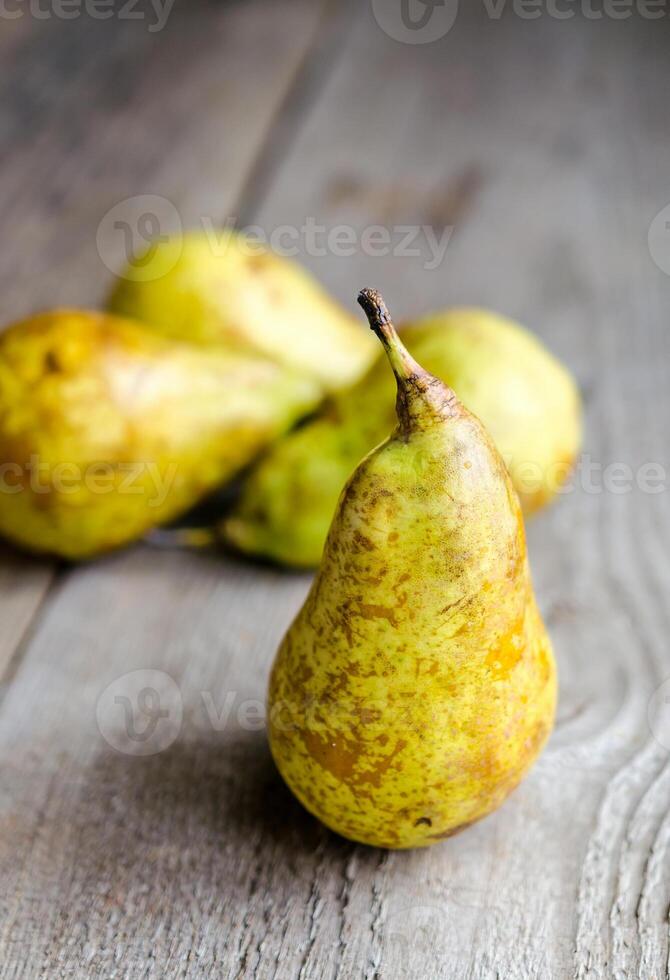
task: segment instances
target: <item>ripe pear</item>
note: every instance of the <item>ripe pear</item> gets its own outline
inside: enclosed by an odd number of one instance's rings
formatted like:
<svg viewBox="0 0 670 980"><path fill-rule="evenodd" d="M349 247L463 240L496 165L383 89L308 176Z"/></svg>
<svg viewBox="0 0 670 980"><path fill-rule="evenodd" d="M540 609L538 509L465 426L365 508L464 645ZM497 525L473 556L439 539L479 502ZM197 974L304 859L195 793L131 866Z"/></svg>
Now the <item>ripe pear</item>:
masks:
<svg viewBox="0 0 670 980"><path fill-rule="evenodd" d="M568 477L581 443L581 408L578 390L568 371L524 328L501 316L482 310L464 308L435 313L408 325L402 331L403 340L420 363L454 389L464 404L484 422L507 464L526 514L531 514L550 501ZM251 472L235 510L221 528L223 537L240 550L291 565L310 567L319 564L325 539L341 488L361 458L383 439L393 425L392 382L383 354L361 381L328 402L314 420L278 441Z"/></svg>
<svg viewBox="0 0 670 980"><path fill-rule="evenodd" d="M343 308L339 306L298 263L271 252L243 235L227 230L217 237L195 232L157 242L124 271L109 300L110 311L140 320L169 337L205 344L224 342L256 351L316 379L327 393L351 384L365 372L377 354L373 340Z"/></svg>
<svg viewBox="0 0 670 980"><path fill-rule="evenodd" d="M493 811L520 782L540 752L552 727L557 692L552 648L536 605L529 571L521 507L505 466L485 428L459 401L452 390L420 367L399 340L379 294L365 289L359 299L384 347L397 381L397 426L391 436L362 461L343 490L329 534L320 568L307 600L280 646L269 684L269 733L271 750L282 777L304 806L330 828L352 840L388 848L411 848L434 844Z"/></svg>
<svg viewBox="0 0 670 980"><path fill-rule="evenodd" d="M83 310L65 309L40 314L13 326L0 336L0 533L25 548L73 559L88 558L135 540L151 528L176 517L240 469L319 400L319 384L269 360L223 348L205 349L162 338L129 320Z"/></svg>

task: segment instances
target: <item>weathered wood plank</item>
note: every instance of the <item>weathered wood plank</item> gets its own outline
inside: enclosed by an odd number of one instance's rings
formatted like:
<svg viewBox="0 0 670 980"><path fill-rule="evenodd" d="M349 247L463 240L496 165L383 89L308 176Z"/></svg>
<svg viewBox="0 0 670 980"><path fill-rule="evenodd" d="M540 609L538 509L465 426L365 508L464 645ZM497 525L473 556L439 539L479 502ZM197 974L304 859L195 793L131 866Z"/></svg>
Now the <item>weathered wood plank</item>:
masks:
<svg viewBox="0 0 670 980"><path fill-rule="evenodd" d="M174 7L164 33L150 33L147 20L32 19L26 13L18 20L3 21L0 132L3 147L0 213L7 237L0 259L2 323L47 306L96 304L102 300L111 274L103 261L119 268L123 261L123 239L102 259L96 248L96 228L108 209L127 197L148 193L166 196L178 210L184 225L196 222L202 214L215 218L231 209L319 24L323 5L283 1L270 12L267 5L259 0L245 5L224 5L196 15L184 4ZM45 562L29 564L6 552L0 566L0 619L4 625L0 646L0 677L54 580L55 568Z"/></svg>
<svg viewBox="0 0 670 980"><path fill-rule="evenodd" d="M668 494L589 492L583 480L529 531L538 593L556 644L562 684L559 724L550 748L530 778L497 815L429 852L386 854L346 843L318 827L288 795L273 772L257 717L275 644L305 594L307 579L208 556L135 551L70 573L41 620L0 711L0 752L12 776L0 791L1 976L339 978L454 977L509 980L667 976L670 845L667 752L653 737L647 717L648 700L668 671ZM377 284L402 314L460 301L487 303L529 322L573 365L588 392L587 450L598 464L659 462L669 471L666 304L670 281L652 262L645 243L649 221L666 202L667 25L641 21L485 20L472 4L442 43L413 47L389 41L362 6L340 63L309 112L285 161L276 160L244 207L266 230L311 218L329 225L455 224L444 262L432 271L421 257L306 255L305 259L347 303L361 284ZM164 672L139 678L161 695L163 733L184 709L180 734L163 752L135 759L108 744L135 745L119 697L139 695L134 678L107 687L133 670ZM147 186L160 146L140 164L109 162L99 192L123 165L131 192L170 193L190 166L185 153ZM189 215L215 197L208 177L201 193L185 191ZM160 96L150 70L140 87ZM92 269L88 257L76 251L76 270ZM119 108L115 131L129 124Z"/></svg>
<svg viewBox="0 0 670 980"><path fill-rule="evenodd" d="M185 227L199 222L202 216L216 220L231 210L261 147L267 130L299 68L308 42L320 24L321 3L281 2L271 16L263 0L206 6L196 14L185 4L176 4L164 32L151 35L140 21L47 20L11 65L15 96L5 110L5 129L17 144L4 169L0 203L4 220L13 227L14 249L3 257L3 315L8 318L44 305L96 303L102 299L111 277L96 248L97 227L107 210L127 198L147 194L165 196L176 208ZM120 268L124 259L124 242L122 235L104 259Z"/></svg>

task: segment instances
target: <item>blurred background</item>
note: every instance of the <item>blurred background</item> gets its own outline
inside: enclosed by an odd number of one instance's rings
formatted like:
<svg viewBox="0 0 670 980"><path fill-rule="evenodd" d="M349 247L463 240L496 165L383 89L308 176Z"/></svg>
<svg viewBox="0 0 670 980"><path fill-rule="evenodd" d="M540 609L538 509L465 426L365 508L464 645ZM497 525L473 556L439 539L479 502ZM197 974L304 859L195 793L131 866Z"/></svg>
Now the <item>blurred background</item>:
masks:
<svg viewBox="0 0 670 980"><path fill-rule="evenodd" d="M302 813L274 777L261 726L240 723L240 704L263 701L266 674L278 641L305 596L310 577L232 561L212 553L155 552L143 546L78 569L4 550L0 572L0 666L4 669L0 721L0 878L3 882L0 977L37 976L416 977L583 978L667 976L670 837L667 737L650 717L650 704L667 705L670 561L668 554L670 211L669 10L665 3L521 0L187 0L113 3L8 0L0 9L0 211L4 235L0 258L1 307L3 323L45 307L102 305L116 271L151 238L186 228L246 227L306 265L352 313L361 286L377 286L399 319L457 303L490 307L528 325L575 373L585 402L588 479L580 468L570 491L528 527L538 597L554 639L561 677L559 724L549 750L530 779L499 814L430 854L384 855L333 838ZM177 685L179 739L149 759L128 758L108 746L95 715L100 698L122 675L156 670ZM657 466L653 492L602 478L606 467L623 463L635 475L649 462Z"/></svg>

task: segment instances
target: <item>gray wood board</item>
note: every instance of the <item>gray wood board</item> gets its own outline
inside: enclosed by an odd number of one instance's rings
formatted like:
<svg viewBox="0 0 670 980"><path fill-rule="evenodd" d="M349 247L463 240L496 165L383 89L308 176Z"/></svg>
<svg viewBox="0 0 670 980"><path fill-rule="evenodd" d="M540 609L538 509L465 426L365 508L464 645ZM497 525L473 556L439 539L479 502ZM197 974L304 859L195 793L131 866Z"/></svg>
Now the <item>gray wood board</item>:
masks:
<svg viewBox="0 0 670 980"><path fill-rule="evenodd" d="M3 21L0 128L3 149L0 212L7 235L0 259L1 311L3 324L41 308L63 305L84 306L102 302L112 279L110 270L120 269L124 260L124 237L110 238L101 256L96 243L98 226L110 208L139 195L160 195L173 205L186 227L205 215L216 217L232 210L258 158L264 156L264 143L301 68L314 36L322 32L326 6L291 0L270 6L261 0L246 4L202 5L195 16L182 4L174 7L167 28L159 35L148 30L151 20L121 19L98 21L86 16L73 20L28 18ZM0 575L0 619L7 625L0 640L0 675L55 578L53 566L35 562L27 572L25 560L4 555ZM143 210L130 204L127 213L131 219Z"/></svg>
<svg viewBox="0 0 670 980"><path fill-rule="evenodd" d="M532 775L496 815L428 852L385 854L341 841L314 823L281 787L256 719L274 649L309 586L306 578L201 554L159 553L142 548L63 575L29 631L0 712L0 746L7 774L0 794L1 976L343 978L634 978L667 977L670 831L667 717L650 726L647 706L668 670L668 494L593 492L582 475L572 491L528 529L538 595L555 642L562 679L557 733ZM429 271L423 258L303 255L305 260L351 308L360 285L378 285L401 316L460 301L490 305L526 321L573 367L584 387L587 410L586 451L596 463L668 466L667 304L670 280L653 262L646 243L650 221L668 203L667 22L484 18L476 5L461 11L451 34L435 45L408 46L389 40L362 5L330 73L304 74L310 96L285 103L280 148L252 167L250 151L233 167L235 192L224 198L209 163L215 114L190 109L208 71L224 71L225 57L212 41L192 64L173 35L152 41L153 55L136 66L137 114L174 91L178 104L169 126L121 153L117 140L130 124L125 104L104 115L79 108L82 215L70 214L63 229L52 213L21 234L21 250L44 234L37 252L44 267L61 239L75 283L97 297L103 274L75 233L123 194L172 193L191 220L217 204L271 229L311 218L329 225L454 225L443 264ZM136 759L110 746L122 736L124 717L114 710L117 679L134 670L165 672L151 678L180 733L164 752ZM244 44L252 45L257 17L279 40L293 33L305 6L269 4L205 6L194 17L242 18ZM24 146L36 185L55 136L42 135L41 153ZM227 130L241 127L240 92L230 99ZM9 295L19 304L19 251ZM56 271L42 302L62 287ZM17 174L14 198L31 190ZM242 92L257 82L258 58ZM179 78L163 66L178 62ZM180 144L167 162L167 144Z"/></svg>

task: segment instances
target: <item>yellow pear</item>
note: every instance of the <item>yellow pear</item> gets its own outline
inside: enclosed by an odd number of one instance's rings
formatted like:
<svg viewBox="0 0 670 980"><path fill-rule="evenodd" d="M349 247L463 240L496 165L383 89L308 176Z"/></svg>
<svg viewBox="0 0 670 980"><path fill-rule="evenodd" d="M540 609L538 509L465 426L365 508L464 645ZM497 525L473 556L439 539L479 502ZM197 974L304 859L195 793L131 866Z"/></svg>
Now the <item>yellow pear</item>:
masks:
<svg viewBox="0 0 670 980"><path fill-rule="evenodd" d="M205 344L220 343L232 344L256 351L316 379L327 393L354 382L365 372L377 352L370 336L363 331L352 316L339 306L298 263L274 253L243 235L227 230L217 236L194 232L155 243L123 272L109 300L110 311L140 320L169 337Z"/></svg>
<svg viewBox="0 0 670 980"><path fill-rule="evenodd" d="M443 839L493 811L525 776L547 739L555 716L556 680L551 645L537 608L529 571L521 508L503 461L483 426L444 384L421 368L401 344L379 294L365 289L359 299L385 348L397 381L397 427L390 437L362 461L343 490L329 534L320 568L306 602L281 644L272 671L269 689L269 736L272 753L282 777L304 806L330 828L352 840L388 848L423 847Z"/></svg>
<svg viewBox="0 0 670 980"><path fill-rule="evenodd" d="M318 401L320 392L317 382L260 357L221 348L205 349L163 338L128 320L83 310L66 309L43 313L10 327L0 337L0 533L23 547L72 559L88 558L141 537L149 529L174 518L234 474Z"/></svg>
<svg viewBox="0 0 670 980"><path fill-rule="evenodd" d="M502 316L480 309L454 309L430 315L403 327L401 337L416 359L453 389L466 406L485 423L507 465L526 514L531 514L551 500L569 476L581 443L581 406L578 390L568 371L528 331ZM314 420L278 441L254 468L245 483L239 503L220 529L223 537L241 551L297 566L317 566L341 488L361 458L383 439L393 425L392 380L382 355L363 379L328 402Z"/></svg>

